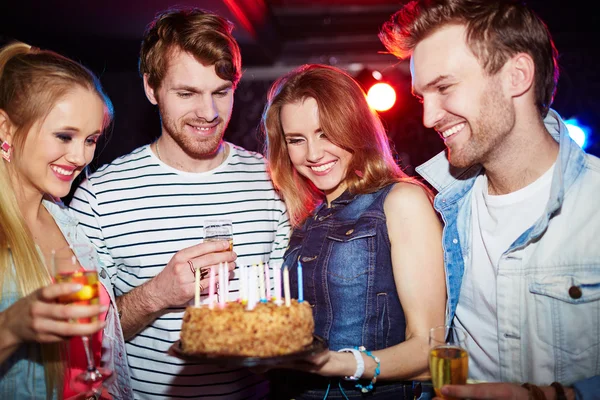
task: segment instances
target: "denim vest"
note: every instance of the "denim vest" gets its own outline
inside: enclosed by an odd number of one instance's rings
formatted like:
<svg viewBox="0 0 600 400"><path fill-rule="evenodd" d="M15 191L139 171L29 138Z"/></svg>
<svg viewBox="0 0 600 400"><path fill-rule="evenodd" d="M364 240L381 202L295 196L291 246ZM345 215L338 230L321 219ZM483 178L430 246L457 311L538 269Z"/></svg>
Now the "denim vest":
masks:
<svg viewBox="0 0 600 400"><path fill-rule="evenodd" d="M46 389L43 366L40 360L40 348L38 344L21 345L7 360L0 365L0 399L46 399ZM123 336L118 315L112 286L107 271L100 264L99 279L109 293L110 305L106 319L106 325L103 332L103 348L110 349L109 358L112 366L114 379L108 385L108 390L115 400L127 400L133 398ZM57 203L44 199L43 204L54 219L63 234L69 245L84 244L90 244L89 240L78 225L78 221L62 203ZM5 285L0 303L0 311L6 309L19 298L14 284L11 286ZM90 268L94 266L85 265L86 258L79 256L84 268ZM61 383L59 390L63 391Z"/></svg>
<svg viewBox="0 0 600 400"><path fill-rule="evenodd" d="M390 185L373 194L353 195L347 191L332 202L330 207L323 203L300 227L293 230L285 257L285 265L290 266L290 288L293 295L298 293L297 260L302 263L303 289L304 299L312 305L315 324L315 334L326 339L330 350L336 351L346 347L364 346L369 350L380 350L397 344L405 340L405 317L398 295L393 275L390 244L383 207L386 196L394 185ZM294 397L299 399L322 398L328 392L328 398L343 398L339 387L350 398L362 398L360 391L354 387L355 383L309 375L302 378L294 371L295 379L284 384L289 386L301 380L305 389L300 397L294 392ZM413 398L411 382L378 382L373 393L377 398Z"/></svg>
<svg viewBox="0 0 600 400"><path fill-rule="evenodd" d="M500 355L500 374L497 381L524 382L546 385L556 380L564 384L573 384L583 398L594 398L600 390L600 294L600 215L598 207L600 196L600 159L584 153L568 136L567 128L556 113L552 109L544 121L547 129L559 143L559 151L552 180L549 201L541 217L518 238L503 254L498 265L497 292L498 335ZM450 166L444 152L417 168L418 172L440 192L433 203L444 219L443 242L448 296L447 321L451 322L454 318L465 266L471 264L471 191L476 178L483 171L479 165L460 170Z"/></svg>
<svg viewBox="0 0 600 400"><path fill-rule="evenodd" d="M0 399L4 400L37 399L46 399L46 392L45 373L41 358L41 349L39 343L30 343L19 346L4 362L0 363ZM2 288L2 297L0 301L0 312L5 310L21 297L15 283L11 281L5 282ZM56 399L57 395L55 390L52 399ZM59 384L59 390L62 390L62 384Z"/></svg>

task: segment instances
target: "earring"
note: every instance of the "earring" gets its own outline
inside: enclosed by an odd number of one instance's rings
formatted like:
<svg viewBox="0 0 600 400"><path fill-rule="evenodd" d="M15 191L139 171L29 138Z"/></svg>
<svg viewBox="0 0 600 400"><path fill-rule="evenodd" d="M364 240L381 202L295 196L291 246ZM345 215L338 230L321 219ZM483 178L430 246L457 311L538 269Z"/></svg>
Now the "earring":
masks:
<svg viewBox="0 0 600 400"><path fill-rule="evenodd" d="M12 146L7 142L5 141L4 140L0 146L0 151L2 158L9 162L11 161L11 154Z"/></svg>

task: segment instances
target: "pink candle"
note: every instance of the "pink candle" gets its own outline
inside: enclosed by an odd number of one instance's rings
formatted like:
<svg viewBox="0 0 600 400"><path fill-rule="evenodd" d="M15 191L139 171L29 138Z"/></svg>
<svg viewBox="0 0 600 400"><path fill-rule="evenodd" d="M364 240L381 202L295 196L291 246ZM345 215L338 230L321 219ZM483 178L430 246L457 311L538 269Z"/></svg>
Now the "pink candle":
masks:
<svg viewBox="0 0 600 400"><path fill-rule="evenodd" d="M289 281L289 270L287 266L286 265L283 269L284 292L285 301L285 305L290 308L291 304L290 288Z"/></svg>
<svg viewBox="0 0 600 400"><path fill-rule="evenodd" d="M247 310L251 310L255 308L258 298L258 293L257 277L258 279L257 270L257 265L252 265L249 270L248 291L248 299Z"/></svg>
<svg viewBox="0 0 600 400"><path fill-rule="evenodd" d="M266 296L267 302L271 297L271 290L270 285L271 287L270 281L269 266L267 262L265 265L265 282L266 292Z"/></svg>
<svg viewBox="0 0 600 400"><path fill-rule="evenodd" d="M219 263L219 305L222 309L223 308L225 307L226 297L227 296L226 289L227 291L226 285L226 281L227 279L225 269L223 263Z"/></svg>
<svg viewBox="0 0 600 400"><path fill-rule="evenodd" d="M281 265L277 264L275 264L273 268L274 282L274 299L276 303L276 304L280 305L282 301L281 298Z"/></svg>
<svg viewBox="0 0 600 400"><path fill-rule="evenodd" d="M215 285L215 276L216 272L214 267L210 267L209 284L209 307L211 310L214 306Z"/></svg>
<svg viewBox="0 0 600 400"><path fill-rule="evenodd" d="M197 267L194 271L195 281L195 301L194 306L199 308L200 304L200 272L198 268Z"/></svg>

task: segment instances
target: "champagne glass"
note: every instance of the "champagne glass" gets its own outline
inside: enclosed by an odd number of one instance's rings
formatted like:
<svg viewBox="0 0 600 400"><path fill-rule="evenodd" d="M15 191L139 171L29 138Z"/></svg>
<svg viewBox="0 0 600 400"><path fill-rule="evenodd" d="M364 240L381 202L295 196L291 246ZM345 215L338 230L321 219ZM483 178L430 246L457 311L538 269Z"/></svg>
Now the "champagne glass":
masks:
<svg viewBox="0 0 600 400"><path fill-rule="evenodd" d="M429 362L433 385L437 397L445 399L454 399L451 397L446 397L441 394L440 390L444 385L451 384L466 384L468 376L468 354L466 350L466 343L467 333L462 329L457 327L445 326L440 326L431 329L429 335L429 343L430 347Z"/></svg>
<svg viewBox="0 0 600 400"><path fill-rule="evenodd" d="M204 221L204 241L206 242L210 241L225 240L229 240L229 251L233 251L233 238L232 219L210 219Z"/></svg>
<svg viewBox="0 0 600 400"><path fill-rule="evenodd" d="M64 247L52 252L52 266L55 283L77 283L83 286L78 292L58 297L58 301L63 304L86 305L99 305L99 284L96 266L96 254L92 246L83 244ZM98 367L95 359L90 336L84 336L80 338L83 344L86 365L85 370L70 379L71 388L76 391L88 395L98 394L102 391L101 384L112 375L111 369ZM76 323L88 323L96 321L96 317L80 318L70 322ZM69 351L69 357L73 366L74 355ZM108 354L110 350L103 353ZM70 339L77 340L77 338Z"/></svg>

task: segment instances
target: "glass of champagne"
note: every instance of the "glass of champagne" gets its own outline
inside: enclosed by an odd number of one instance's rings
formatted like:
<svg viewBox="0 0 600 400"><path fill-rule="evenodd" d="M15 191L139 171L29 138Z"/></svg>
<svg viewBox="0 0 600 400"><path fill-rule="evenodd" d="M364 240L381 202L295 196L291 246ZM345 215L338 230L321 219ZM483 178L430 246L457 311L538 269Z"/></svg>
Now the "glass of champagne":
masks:
<svg viewBox="0 0 600 400"><path fill-rule="evenodd" d="M444 385L451 384L466 384L468 376L468 354L466 350L466 344L467 334L463 329L456 327L444 326L440 326L431 329L429 335L429 343L430 347L429 362L433 385L437 397L445 399L453 399L450 397L446 397L441 394L440 390Z"/></svg>
<svg viewBox="0 0 600 400"><path fill-rule="evenodd" d="M233 238L232 219L211 219L204 221L204 241L206 242L210 241L225 240L229 240L229 251L233 251Z"/></svg>
<svg viewBox="0 0 600 400"><path fill-rule="evenodd" d="M99 283L96 265L96 254L92 246L83 244L64 247L52 252L52 266L55 283L77 283L83 286L78 292L58 297L58 301L63 304L84 305L99 305ZM98 394L102 391L101 384L112 375L112 369L98 367L89 336L84 336L80 338L83 344L83 349L85 353L85 367L84 371L70 378L71 389L89 395ZM95 321L96 317L82 318L71 321L75 323L89 323ZM74 355L69 351L69 358L74 366ZM70 340L77 340L77 337Z"/></svg>

